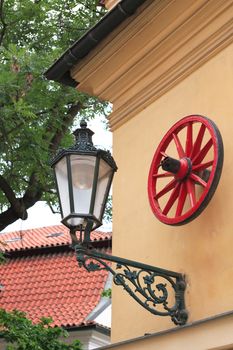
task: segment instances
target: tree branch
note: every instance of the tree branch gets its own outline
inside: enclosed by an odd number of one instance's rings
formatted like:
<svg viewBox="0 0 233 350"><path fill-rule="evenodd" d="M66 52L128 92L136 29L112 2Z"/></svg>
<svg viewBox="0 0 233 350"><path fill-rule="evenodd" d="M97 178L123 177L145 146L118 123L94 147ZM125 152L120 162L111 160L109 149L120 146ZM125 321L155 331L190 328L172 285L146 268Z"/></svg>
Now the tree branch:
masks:
<svg viewBox="0 0 233 350"><path fill-rule="evenodd" d="M0 20L2 24L2 30L0 34L0 46L2 45L3 39L6 32L7 25L5 21L3 16L3 12L4 0L0 0Z"/></svg>
<svg viewBox="0 0 233 350"><path fill-rule="evenodd" d="M5 179L0 175L0 187L5 194L11 205L7 210L0 214L0 231L2 230L10 224L14 222L18 219L27 220L27 210L34 205L37 201L41 199L43 194L43 190L40 185L38 181L35 173L33 173L30 178L28 187L23 197L24 198L16 198L11 188Z"/></svg>
<svg viewBox="0 0 233 350"><path fill-rule="evenodd" d="M33 172L30 177L28 187L22 199L22 200L26 210L27 209L34 205L38 200L40 200L43 194L43 190L38 180L35 172Z"/></svg>
<svg viewBox="0 0 233 350"><path fill-rule="evenodd" d="M21 198L17 198L14 193L12 189L8 183L1 174L0 177L0 187L4 193L8 200L11 205L11 206L8 210L1 214L0 217L1 219L2 214L8 212L10 213L10 217L13 221L12 222L20 218L24 220L27 218L27 214L26 210L25 205ZM0 226L2 224L3 224L1 220L0 218Z"/></svg>
<svg viewBox="0 0 233 350"><path fill-rule="evenodd" d="M54 209L49 201L48 203L47 203L50 209L53 214L61 214L60 211L58 211L54 210Z"/></svg>
<svg viewBox="0 0 233 350"><path fill-rule="evenodd" d="M10 203L13 208L18 206L17 205L18 199L16 198L14 193L12 189L6 180L1 174L0 177L0 187L1 189L4 193Z"/></svg>
<svg viewBox="0 0 233 350"><path fill-rule="evenodd" d="M77 114L83 107L82 103L81 102L77 102L77 103L72 105L69 110L67 114L64 116L62 124L62 128L56 130L50 142L49 149L49 150L51 153L55 153L64 135L67 131L73 120Z"/></svg>
<svg viewBox="0 0 233 350"><path fill-rule="evenodd" d="M16 221L19 218L15 212L12 207L11 207L7 209L7 210L0 214L0 231L1 231L9 225Z"/></svg>

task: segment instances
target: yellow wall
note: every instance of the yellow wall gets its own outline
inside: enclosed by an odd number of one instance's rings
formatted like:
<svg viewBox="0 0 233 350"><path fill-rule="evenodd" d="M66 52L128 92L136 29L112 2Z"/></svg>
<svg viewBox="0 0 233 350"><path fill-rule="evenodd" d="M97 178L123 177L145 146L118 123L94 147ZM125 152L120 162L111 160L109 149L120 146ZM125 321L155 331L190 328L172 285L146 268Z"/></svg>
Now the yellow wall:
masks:
<svg viewBox="0 0 233 350"><path fill-rule="evenodd" d="M221 315L221 316L204 323L200 322L190 327L178 328L174 331L165 331L158 334L154 334L141 337L124 342L114 344L111 348L115 350L167 350L215 350L233 350L233 335L232 331L233 321L232 313L231 315ZM109 347L101 348L102 349L110 349Z"/></svg>
<svg viewBox="0 0 233 350"><path fill-rule="evenodd" d="M114 30L71 70L71 76L77 81L79 90L109 101L113 104L113 112L110 117L110 125L113 132L113 151L119 169L114 180L113 199L113 254L186 274L187 281L186 306L189 312L188 323L233 310L233 274L232 253L233 239L231 219L233 191L231 185L232 172L233 128L232 116L233 110L232 88L233 84L233 0L165 0L161 1L147 0L137 10L134 14ZM177 121L183 117L192 114L199 114L207 116L217 124L222 134L225 150L225 158L222 176L217 190L211 202L202 214L192 222L180 227L167 226L159 222L151 211L147 193L147 182L150 165L157 146L168 129ZM175 327L170 319L154 316L140 306L119 287L113 286L112 343Z"/></svg>
<svg viewBox="0 0 233 350"><path fill-rule="evenodd" d="M189 322L193 321L233 309L233 266L232 262L233 232L232 216L233 202L232 170L233 162L233 99L232 95L233 79L233 44L217 55L178 85L119 128L114 131L114 157L119 168L114 181L113 204L114 227L113 254L176 271L186 274L188 284L186 294L186 305L189 312ZM150 208L147 193L147 181L149 169L153 155L159 142L164 134L176 121L189 114L199 114L207 116L217 124L222 134L225 151L225 157L222 176L216 192L211 202L202 214L192 222L180 227L167 226L159 222L153 214ZM113 342L139 336L174 326L170 319L153 316L149 312L144 310L124 292L118 287L113 287L113 305L112 338Z"/></svg>

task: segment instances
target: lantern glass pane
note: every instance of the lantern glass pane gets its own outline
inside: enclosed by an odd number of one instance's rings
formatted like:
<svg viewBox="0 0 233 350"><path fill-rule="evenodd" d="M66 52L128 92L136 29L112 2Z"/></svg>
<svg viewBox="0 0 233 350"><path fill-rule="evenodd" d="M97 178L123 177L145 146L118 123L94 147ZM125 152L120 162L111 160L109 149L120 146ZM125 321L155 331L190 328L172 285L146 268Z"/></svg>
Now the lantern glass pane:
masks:
<svg viewBox="0 0 233 350"><path fill-rule="evenodd" d="M94 175L96 159L94 156L78 155L71 155L70 159L71 161L72 184L73 190L74 205L74 209L75 213L82 214L89 214L91 197L93 184Z"/></svg>
<svg viewBox="0 0 233 350"><path fill-rule="evenodd" d="M106 192L110 190L109 182L111 178L113 170L112 169L105 161L101 159L100 162L99 168L99 172L97 186L95 202L94 211L94 216L101 221L102 219L103 207L105 204L106 195L108 195Z"/></svg>
<svg viewBox="0 0 233 350"><path fill-rule="evenodd" d="M66 157L63 157L55 166L54 168L57 182L60 200L60 201L63 217L67 216L70 212L69 192L68 180L67 171L67 166Z"/></svg>

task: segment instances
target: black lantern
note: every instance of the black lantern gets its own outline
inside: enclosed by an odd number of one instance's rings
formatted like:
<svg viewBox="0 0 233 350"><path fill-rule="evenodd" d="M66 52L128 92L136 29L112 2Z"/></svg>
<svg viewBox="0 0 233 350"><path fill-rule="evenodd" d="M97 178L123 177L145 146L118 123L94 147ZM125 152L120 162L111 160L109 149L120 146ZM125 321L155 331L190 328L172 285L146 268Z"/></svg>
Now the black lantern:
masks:
<svg viewBox="0 0 233 350"><path fill-rule="evenodd" d="M117 169L115 162L109 151L98 149L93 145L92 139L93 133L87 126L86 122L82 120L78 129L73 133L76 137L76 141L75 145L67 149L62 149L53 160L51 164L54 170L59 197L62 219L62 223L74 231L80 230L80 231L88 229L89 232L102 225L102 220L109 192L113 178L113 176Z"/></svg>

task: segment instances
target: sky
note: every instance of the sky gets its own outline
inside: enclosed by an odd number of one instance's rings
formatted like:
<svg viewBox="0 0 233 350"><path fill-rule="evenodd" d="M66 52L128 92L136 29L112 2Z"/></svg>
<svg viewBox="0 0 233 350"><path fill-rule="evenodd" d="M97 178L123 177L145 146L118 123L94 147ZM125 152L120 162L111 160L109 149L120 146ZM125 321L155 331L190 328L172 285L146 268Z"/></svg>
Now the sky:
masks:
<svg viewBox="0 0 233 350"><path fill-rule="evenodd" d="M45 202L39 201L33 207L28 210L28 220L22 220L20 219L5 228L1 233L1 234L5 232L19 231L28 229L60 224L61 218L60 214L53 214L50 209ZM112 144L112 133L106 130L104 124L104 117L98 117L88 123L88 127L95 133L93 136L93 141L94 145L102 148L111 150ZM111 224L105 224L99 228L102 231L107 231L111 230Z"/></svg>

